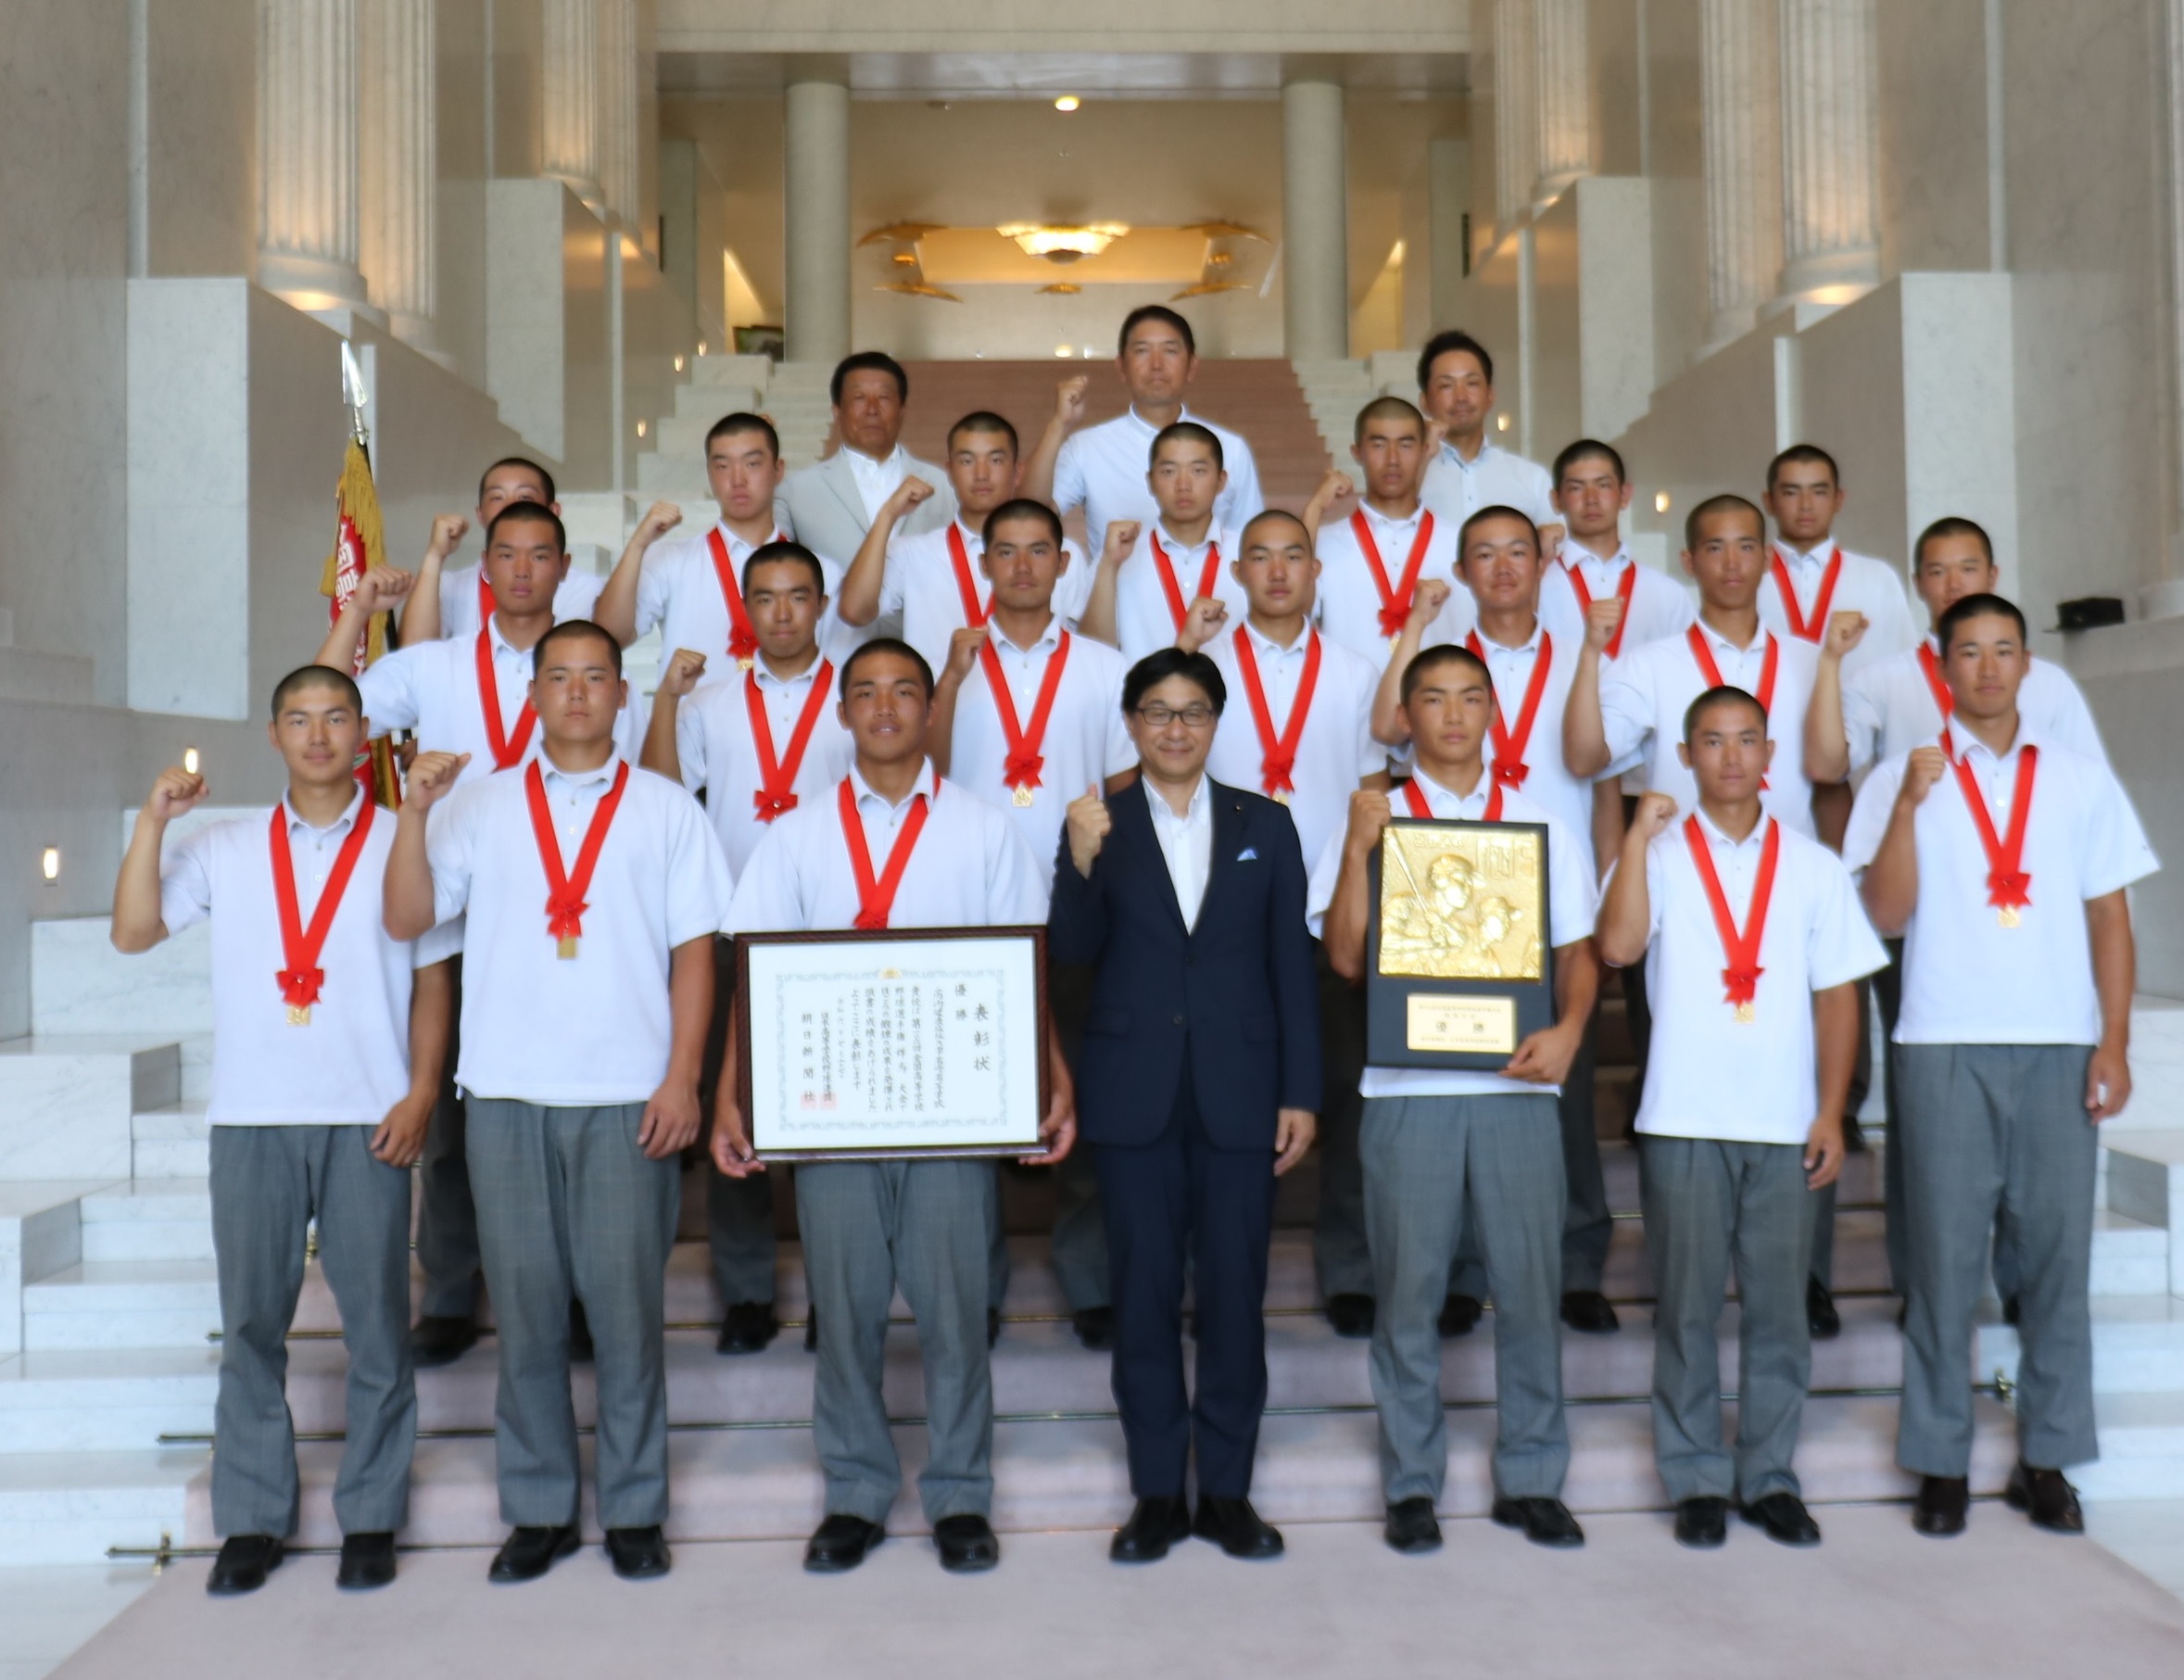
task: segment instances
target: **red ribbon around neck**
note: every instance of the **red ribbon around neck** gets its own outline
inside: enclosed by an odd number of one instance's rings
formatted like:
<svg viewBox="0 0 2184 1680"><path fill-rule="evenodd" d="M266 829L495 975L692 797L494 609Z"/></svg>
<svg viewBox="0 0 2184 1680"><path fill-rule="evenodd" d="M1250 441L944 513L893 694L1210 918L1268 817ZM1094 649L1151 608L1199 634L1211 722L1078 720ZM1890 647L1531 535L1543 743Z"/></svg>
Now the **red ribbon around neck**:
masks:
<svg viewBox="0 0 2184 1680"><path fill-rule="evenodd" d="M838 801L840 823L852 864L860 906L853 924L858 930L881 930L888 928L893 902L928 816L929 800L925 792L915 794L880 874L876 879L870 853L852 781L846 776L839 787Z"/></svg>
<svg viewBox="0 0 2184 1680"><path fill-rule="evenodd" d="M1392 583L1363 509L1353 512L1350 522L1353 533L1377 588L1381 602L1379 620L1381 634L1391 638L1399 638L1411 610L1415 590L1434 529L1434 520L1430 511L1422 513L1398 583Z"/></svg>
<svg viewBox="0 0 2184 1680"><path fill-rule="evenodd" d="M1307 630L1307 645L1303 667L1285 725L1277 736L1255 651L1245 627L1240 625L1233 635L1233 645L1239 674L1247 697L1261 749L1262 790L1269 795L1293 792L1295 762L1315 691L1322 656L1320 638L1317 630Z"/></svg>
<svg viewBox="0 0 2184 1680"><path fill-rule="evenodd" d="M1754 1003L1757 984L1763 971L1758 961L1777 867L1780 846L1780 825L1762 815L1768 827L1744 928L1740 933L1730 909L1701 825L1695 814L1684 821L1685 835L1698 873L1707 894L1726 961L1722 973L1727 1004L1747 1009Z"/></svg>
<svg viewBox="0 0 2184 1680"><path fill-rule="evenodd" d="M318 964L334 918L369 834L375 807L368 794L361 802L354 824L339 850L316 904L309 928L303 928L288 837L288 806L277 804L271 816L271 855L284 966L276 976L284 1002L293 1008L308 1008L319 999L325 974Z"/></svg>
<svg viewBox="0 0 2184 1680"><path fill-rule="evenodd" d="M585 899L603 844L630 776L627 763L619 764L611 789L601 797L592 814L573 870L565 872L539 764L535 759L525 773L525 791L535 836L549 887L547 907L548 933L559 941L573 941L582 934L582 916L588 906Z"/></svg>
<svg viewBox="0 0 2184 1680"><path fill-rule="evenodd" d="M1029 726L1020 725L1013 697L991 636L980 644L979 657L1007 745L1003 779L1012 789L1038 789L1044 762L1041 750L1071 646L1071 635L1065 629L1046 664Z"/></svg>
<svg viewBox="0 0 2184 1680"><path fill-rule="evenodd" d="M786 752L776 758L769 714L754 671L745 673L747 710L760 772L760 784L753 795L757 821L769 824L800 802L793 788L818 717L831 691L833 666L822 659L813 676L811 688L792 730Z"/></svg>

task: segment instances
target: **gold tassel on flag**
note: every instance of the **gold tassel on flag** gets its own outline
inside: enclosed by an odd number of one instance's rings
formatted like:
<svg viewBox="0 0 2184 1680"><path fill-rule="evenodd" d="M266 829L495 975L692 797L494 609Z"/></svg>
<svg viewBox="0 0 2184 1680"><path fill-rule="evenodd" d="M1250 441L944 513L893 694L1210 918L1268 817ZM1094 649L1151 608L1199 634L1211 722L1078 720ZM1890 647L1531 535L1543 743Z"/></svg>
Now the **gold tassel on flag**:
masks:
<svg viewBox="0 0 2184 1680"><path fill-rule="evenodd" d="M323 565L320 591L329 599L329 624L335 623L369 568L385 563L383 525L362 420L361 380L347 345L342 347L353 424L336 492L337 525L335 546ZM392 740L384 735L372 739L358 759L356 774L379 804L391 809L400 806L401 792ZM372 615L352 656L352 675L360 675L387 651L392 640L389 613L380 612Z"/></svg>

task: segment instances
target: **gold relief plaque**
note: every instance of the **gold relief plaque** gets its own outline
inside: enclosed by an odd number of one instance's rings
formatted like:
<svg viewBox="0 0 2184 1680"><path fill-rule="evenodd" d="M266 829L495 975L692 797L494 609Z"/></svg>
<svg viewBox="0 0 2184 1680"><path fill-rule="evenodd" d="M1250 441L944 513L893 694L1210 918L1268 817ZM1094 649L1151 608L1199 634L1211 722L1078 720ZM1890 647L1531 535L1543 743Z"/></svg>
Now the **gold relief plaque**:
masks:
<svg viewBox="0 0 2184 1680"><path fill-rule="evenodd" d="M1546 893L1541 837L1537 831L1490 825L1395 825L1383 830L1381 880L1379 974L1395 977L1539 981L1544 978Z"/></svg>

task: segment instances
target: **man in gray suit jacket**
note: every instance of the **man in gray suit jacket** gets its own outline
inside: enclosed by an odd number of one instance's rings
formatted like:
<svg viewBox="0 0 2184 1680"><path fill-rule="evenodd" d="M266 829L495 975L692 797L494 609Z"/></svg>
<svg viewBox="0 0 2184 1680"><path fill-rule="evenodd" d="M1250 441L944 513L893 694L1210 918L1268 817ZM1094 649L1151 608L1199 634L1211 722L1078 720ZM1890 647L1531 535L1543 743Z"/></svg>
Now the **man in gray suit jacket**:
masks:
<svg viewBox="0 0 2184 1680"><path fill-rule="evenodd" d="M895 360L880 350L852 354L837 366L829 385L838 449L827 459L789 474L781 492L797 539L844 572L854 559L876 513L906 475L914 474L940 489L899 527L906 535L946 526L957 511L943 468L915 460L898 442L909 387L906 373Z"/></svg>

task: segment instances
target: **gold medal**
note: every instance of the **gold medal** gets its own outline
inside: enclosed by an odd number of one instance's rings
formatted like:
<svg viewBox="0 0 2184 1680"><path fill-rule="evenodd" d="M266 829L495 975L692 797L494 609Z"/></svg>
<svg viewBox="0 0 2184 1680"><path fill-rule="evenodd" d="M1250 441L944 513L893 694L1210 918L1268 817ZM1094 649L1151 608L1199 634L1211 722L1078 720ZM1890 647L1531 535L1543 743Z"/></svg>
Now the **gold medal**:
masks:
<svg viewBox="0 0 2184 1680"><path fill-rule="evenodd" d="M2021 915L2019 907L2012 905L2003 905L1998 911L1998 923L2002 929L2014 929L2020 926Z"/></svg>
<svg viewBox="0 0 2184 1680"><path fill-rule="evenodd" d="M1736 1004L1734 1013L1736 1023L1743 1025L1752 1024L1755 1018L1755 1007L1751 1001Z"/></svg>
<svg viewBox="0 0 2184 1680"><path fill-rule="evenodd" d="M310 1022L310 1007L307 1004L289 1004L286 1009L286 1023L292 1027L309 1026Z"/></svg>
<svg viewBox="0 0 2184 1680"><path fill-rule="evenodd" d="M1271 796L1275 802L1284 805L1289 804L1289 792L1284 789L1276 789Z"/></svg>
<svg viewBox="0 0 2184 1680"><path fill-rule="evenodd" d="M578 942L576 937L565 935L559 937L557 944L557 958L564 960L574 959L578 953Z"/></svg>
<svg viewBox="0 0 2184 1680"><path fill-rule="evenodd" d="M1019 785L1012 789L1012 804L1017 808L1030 808L1035 802L1035 789L1029 785Z"/></svg>
<svg viewBox="0 0 2184 1680"><path fill-rule="evenodd" d="M739 671L749 673L754 666L754 658L751 656L745 656L736 660L737 666Z"/></svg>

